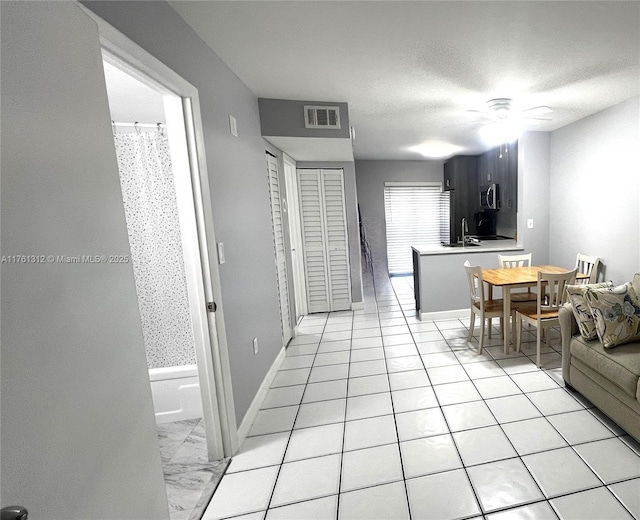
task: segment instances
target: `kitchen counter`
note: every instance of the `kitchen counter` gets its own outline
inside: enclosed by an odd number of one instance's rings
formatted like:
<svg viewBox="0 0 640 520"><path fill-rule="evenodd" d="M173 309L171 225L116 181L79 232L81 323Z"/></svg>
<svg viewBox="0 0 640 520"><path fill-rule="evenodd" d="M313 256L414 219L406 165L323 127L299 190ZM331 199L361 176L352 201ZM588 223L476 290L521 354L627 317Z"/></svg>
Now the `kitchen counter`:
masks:
<svg viewBox="0 0 640 520"><path fill-rule="evenodd" d="M438 244L420 245L412 246L413 251L420 255L464 254L475 253L479 253L503 251L522 251L523 247L517 244L516 240L503 239L501 240L489 240L483 241L478 245L468 245L457 247L446 246Z"/></svg>
<svg viewBox="0 0 640 520"><path fill-rule="evenodd" d="M469 290L463 263L467 260L473 265L478 265L486 269L498 267L498 254L503 252L522 253L526 250L514 240L483 240L480 245L466 245L462 247L447 247L439 244L427 245L416 245L412 247L414 274L414 290L416 302L417 314L420 319L428 319L462 317L466 319L469 314Z"/></svg>

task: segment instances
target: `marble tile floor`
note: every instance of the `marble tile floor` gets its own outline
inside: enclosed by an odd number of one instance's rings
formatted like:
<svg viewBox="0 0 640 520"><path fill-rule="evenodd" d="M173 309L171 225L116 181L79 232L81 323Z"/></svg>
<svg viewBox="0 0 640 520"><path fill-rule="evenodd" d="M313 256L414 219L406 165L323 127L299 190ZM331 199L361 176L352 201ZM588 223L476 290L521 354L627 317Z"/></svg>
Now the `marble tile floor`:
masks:
<svg viewBox="0 0 640 520"><path fill-rule="evenodd" d="M497 332L481 356L477 354L477 336L469 344L466 320L418 321L416 317L410 278L391 278L376 273L365 278L365 301L363 310L306 316L292 343L242 448L232 460L204 514L204 520L233 518L237 520L316 519L474 519L501 520L519 518L552 519L640 519L640 445L595 409L587 399L564 388L561 374L558 330L549 332L550 347L544 345L543 370L535 366L535 336L528 330L522 352L504 354Z"/></svg>
<svg viewBox="0 0 640 520"><path fill-rule="evenodd" d="M229 463L228 459L211 463L207 459L203 419L193 419L157 425L158 435L171 520L191 520L200 519L224 473Z"/></svg>

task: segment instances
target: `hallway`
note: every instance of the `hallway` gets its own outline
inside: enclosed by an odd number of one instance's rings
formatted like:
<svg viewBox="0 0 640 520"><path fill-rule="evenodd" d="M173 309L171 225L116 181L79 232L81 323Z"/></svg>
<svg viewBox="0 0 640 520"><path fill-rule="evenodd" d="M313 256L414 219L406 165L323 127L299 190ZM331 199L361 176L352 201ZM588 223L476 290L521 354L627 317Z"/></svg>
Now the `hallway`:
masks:
<svg viewBox="0 0 640 520"><path fill-rule="evenodd" d="M365 303L363 310L305 316L273 384L240 452L233 458L203 517L208 520L236 517L243 520L306 519L438 519L485 518L489 519L524 518L640 519L640 445L605 418L584 397L564 390L560 366L559 331L550 332L552 348L543 346L543 371L535 368L535 335L525 331L523 353L504 354L497 331L482 355L476 354L478 326L473 343L466 342L468 320L420 321L416 319L411 278L392 278L364 273Z"/></svg>

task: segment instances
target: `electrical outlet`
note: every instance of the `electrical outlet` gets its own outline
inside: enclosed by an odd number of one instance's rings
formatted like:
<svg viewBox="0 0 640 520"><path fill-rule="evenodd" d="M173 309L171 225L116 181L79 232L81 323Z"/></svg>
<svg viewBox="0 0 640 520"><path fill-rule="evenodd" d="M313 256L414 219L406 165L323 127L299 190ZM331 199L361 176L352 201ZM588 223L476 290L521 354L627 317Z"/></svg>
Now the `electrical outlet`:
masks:
<svg viewBox="0 0 640 520"><path fill-rule="evenodd" d="M258 351L258 340L256 336L254 339L253 337L253 349L254 355L257 355Z"/></svg>
<svg viewBox="0 0 640 520"><path fill-rule="evenodd" d="M528 219L527 222L527 227L528 229L532 229L534 227L534 223L533 219Z"/></svg>

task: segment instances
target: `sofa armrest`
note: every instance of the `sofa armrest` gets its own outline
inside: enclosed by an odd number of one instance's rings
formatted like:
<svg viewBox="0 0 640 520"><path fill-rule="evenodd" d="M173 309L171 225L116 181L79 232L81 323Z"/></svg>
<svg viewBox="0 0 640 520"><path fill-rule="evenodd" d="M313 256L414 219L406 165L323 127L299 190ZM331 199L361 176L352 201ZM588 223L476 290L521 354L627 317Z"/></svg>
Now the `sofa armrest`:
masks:
<svg viewBox="0 0 640 520"><path fill-rule="evenodd" d="M572 336L579 333L578 325L573 314L571 303L565 303L559 310L559 316L558 316L560 327L562 351L562 372L564 380L571 385L569 374L570 360L570 344Z"/></svg>

